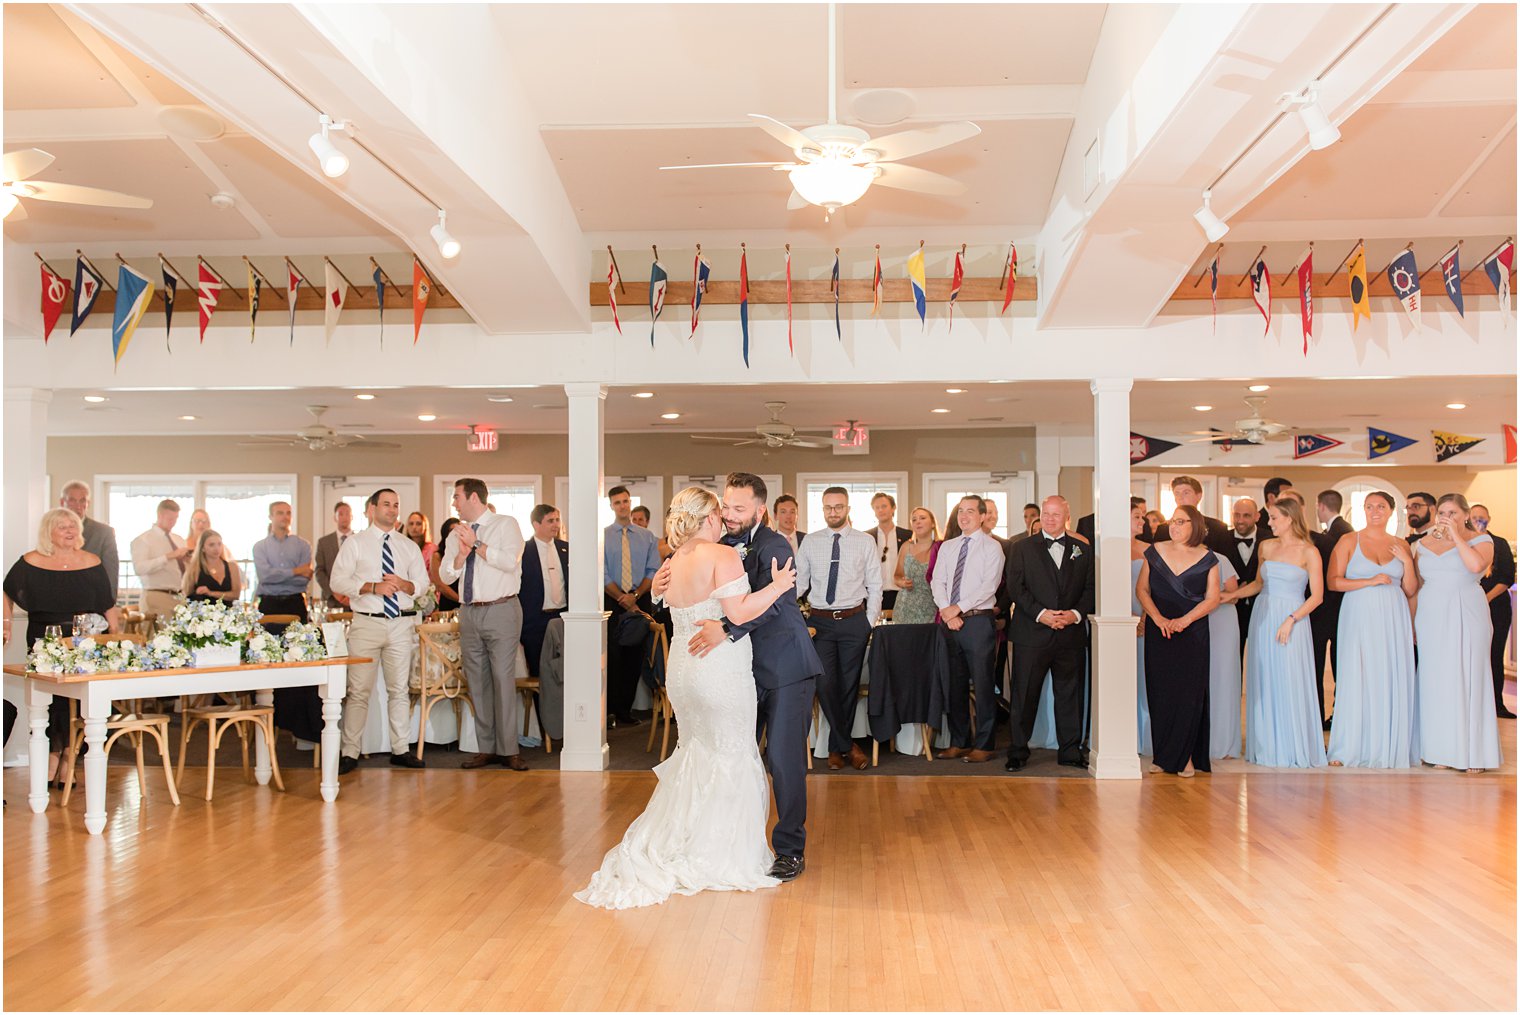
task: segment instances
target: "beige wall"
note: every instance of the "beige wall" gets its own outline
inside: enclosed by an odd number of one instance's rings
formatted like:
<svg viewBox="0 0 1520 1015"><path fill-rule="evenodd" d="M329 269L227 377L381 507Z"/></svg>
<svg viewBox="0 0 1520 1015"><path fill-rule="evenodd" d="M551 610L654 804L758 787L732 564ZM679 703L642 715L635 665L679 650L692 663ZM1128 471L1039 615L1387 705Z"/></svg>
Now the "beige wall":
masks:
<svg viewBox="0 0 1520 1015"><path fill-rule="evenodd" d="M375 436L379 440L400 444L400 449L365 451L343 449L315 453L296 448L241 448L237 436L191 437L53 437L48 440L48 467L55 489L70 478L93 482L95 475L177 475L296 474L295 507L297 530L311 536L311 493L316 476L417 476L421 485L424 512L434 515L432 476L535 474L541 476L544 499L553 500L556 476L568 475L566 438L561 435L517 435L502 433L497 453L467 453L464 436ZM671 475L721 475L736 469L782 475L789 490L799 472L848 474L875 471L908 471L912 504L921 499L925 472L1033 471L1034 443L1032 428L959 430L876 430L871 433L871 455L838 457L827 450L782 449L770 452L691 442L685 434L608 434L605 440L606 474L664 476L668 500ZM857 525L871 524L869 511L856 515ZM900 504L900 517L912 506Z"/></svg>

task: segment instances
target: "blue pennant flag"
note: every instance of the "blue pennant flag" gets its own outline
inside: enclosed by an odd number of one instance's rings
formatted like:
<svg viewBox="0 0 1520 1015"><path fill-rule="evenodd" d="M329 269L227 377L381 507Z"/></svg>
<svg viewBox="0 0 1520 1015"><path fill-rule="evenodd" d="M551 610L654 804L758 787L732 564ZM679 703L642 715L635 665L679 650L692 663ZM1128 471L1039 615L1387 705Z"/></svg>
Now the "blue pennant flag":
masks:
<svg viewBox="0 0 1520 1015"><path fill-rule="evenodd" d="M1321 434L1298 434L1295 439L1293 458L1299 459L1311 456L1342 445L1343 442Z"/></svg>
<svg viewBox="0 0 1520 1015"><path fill-rule="evenodd" d="M104 285L104 280L85 260L83 256L79 256L76 261L76 271L73 289L74 298L70 332L71 336L75 333L92 310Z"/></svg>
<svg viewBox="0 0 1520 1015"><path fill-rule="evenodd" d="M1369 445L1368 460L1380 458L1416 444L1417 440L1405 437L1394 433L1368 426Z"/></svg>
<svg viewBox="0 0 1520 1015"><path fill-rule="evenodd" d="M655 342L655 325L663 309L668 280L668 274L661 263L656 260L652 264L649 288L649 305L651 313L651 347Z"/></svg>
<svg viewBox="0 0 1520 1015"><path fill-rule="evenodd" d="M840 257L837 249L831 275L831 286L834 296L836 324L836 337L842 341L842 332L840 324Z"/></svg>
<svg viewBox="0 0 1520 1015"><path fill-rule="evenodd" d="M134 332L148 308L154 289L152 281L124 263L120 265L112 331L113 360L118 364L126 351Z"/></svg>
<svg viewBox="0 0 1520 1015"><path fill-rule="evenodd" d="M385 291L384 275L380 267L376 265L372 278L375 287L379 317L379 340L383 349L383 318Z"/></svg>

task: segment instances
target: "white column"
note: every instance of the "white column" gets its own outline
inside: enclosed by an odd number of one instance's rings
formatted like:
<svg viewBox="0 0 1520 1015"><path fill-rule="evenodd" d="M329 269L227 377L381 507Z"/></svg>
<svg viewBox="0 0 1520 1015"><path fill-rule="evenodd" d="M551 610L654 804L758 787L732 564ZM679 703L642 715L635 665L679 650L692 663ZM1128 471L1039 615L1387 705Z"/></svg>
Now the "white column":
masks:
<svg viewBox="0 0 1520 1015"><path fill-rule="evenodd" d="M22 387L6 387L4 391L4 432L6 440L3 469L4 503L3 558L5 567L35 546L37 529L41 516L57 498L47 487L46 447L48 407L52 397L51 390ZM13 622L13 638L4 651L4 663L22 663L26 652L25 638L26 616L18 607ZM6 677L3 696L14 704L23 718L27 717L27 699L24 685L19 679ZM3 751L7 761L25 758L27 751L26 722L18 722L10 745Z"/></svg>
<svg viewBox="0 0 1520 1015"><path fill-rule="evenodd" d="M1032 501L1038 505L1046 497L1060 494L1059 479L1061 463L1061 438L1057 435L1041 432L1041 428L1036 427L1035 446L1035 485ZM1009 513L1021 512L1022 506L1009 504Z"/></svg>
<svg viewBox="0 0 1520 1015"><path fill-rule="evenodd" d="M568 401L569 503L563 506L570 521L568 609L564 614L564 742L560 757L562 771L601 771L608 767L610 753L606 740L606 613L603 609L603 533L599 525L599 505L603 494L605 386L594 383L565 384Z"/></svg>
<svg viewBox="0 0 1520 1015"><path fill-rule="evenodd" d="M1130 589L1129 481L1130 379L1096 379L1090 384L1094 399L1094 493L1097 552L1097 602L1092 624L1092 731L1089 770L1099 779L1136 779L1140 777L1137 741L1136 620L1131 614Z"/></svg>

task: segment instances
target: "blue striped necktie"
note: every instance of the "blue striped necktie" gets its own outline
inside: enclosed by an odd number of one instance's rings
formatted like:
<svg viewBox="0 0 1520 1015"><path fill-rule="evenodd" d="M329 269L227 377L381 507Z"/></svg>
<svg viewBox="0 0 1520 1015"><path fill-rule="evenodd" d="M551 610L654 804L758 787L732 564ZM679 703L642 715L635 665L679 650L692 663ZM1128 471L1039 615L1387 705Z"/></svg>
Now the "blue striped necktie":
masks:
<svg viewBox="0 0 1520 1015"><path fill-rule="evenodd" d="M391 535L387 533L383 538L381 559L382 575L394 573L395 567L390 542ZM398 595L392 593L383 597L383 608L385 617L394 618L400 615Z"/></svg>
<svg viewBox="0 0 1520 1015"><path fill-rule="evenodd" d="M971 542L970 537L962 536L962 543L954 570L950 595L951 605L958 605L960 596L961 584L965 568L968 553Z"/></svg>

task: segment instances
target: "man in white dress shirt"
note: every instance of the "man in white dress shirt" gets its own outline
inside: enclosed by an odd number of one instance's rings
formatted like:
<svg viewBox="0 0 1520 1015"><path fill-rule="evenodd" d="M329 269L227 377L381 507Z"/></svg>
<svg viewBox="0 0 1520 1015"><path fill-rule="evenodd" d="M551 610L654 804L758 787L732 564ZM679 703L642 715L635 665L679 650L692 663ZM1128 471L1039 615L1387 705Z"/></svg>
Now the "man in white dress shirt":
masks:
<svg viewBox="0 0 1520 1015"><path fill-rule="evenodd" d="M166 617L173 614L192 549L183 538L172 531L181 511L179 505L171 499L165 499L157 506L157 523L132 540L130 550L136 574L144 590L144 611Z"/></svg>
<svg viewBox="0 0 1520 1015"><path fill-rule="evenodd" d="M996 594L1006 566L1003 546L982 528L987 514L982 497L968 494L957 505L957 520L962 534L943 543L937 559L931 590L945 627L950 659L949 699L947 707L952 745L938 755L942 759L964 758L969 762L981 763L992 759L997 716L994 665L996 654ZM974 686L978 707L974 741L970 725L970 691Z"/></svg>
<svg viewBox="0 0 1520 1015"><path fill-rule="evenodd" d="M453 506L464 523L453 528L440 559L439 575L445 585L459 580L461 659L472 698L479 751L460 766L474 770L496 762L519 772L529 767L518 755L518 739L516 655L521 636L522 612L518 598L524 542L516 520L487 510L488 488L479 478L461 478L454 485Z"/></svg>
<svg viewBox="0 0 1520 1015"><path fill-rule="evenodd" d="M877 546L883 585L883 609L894 608L897 591L894 583L900 545L912 539L911 530L896 525L895 518L896 505L895 498L884 492L878 492L872 497L871 506L878 523L869 533Z"/></svg>
<svg viewBox="0 0 1520 1015"><path fill-rule="evenodd" d="M378 665L385 681L393 766L423 768L426 763L409 752L409 685L412 658L417 636L414 597L428 586L429 578L419 549L412 540L393 531L399 514L399 497L395 491L385 487L372 494L365 504L369 526L343 543L332 569L331 590L348 598L354 614L348 637L351 654L376 660L349 666L343 717L341 775L356 769Z"/></svg>
<svg viewBox="0 0 1520 1015"><path fill-rule="evenodd" d="M843 487L829 487L821 497L826 529L813 532L814 540L804 543L797 555L797 595L806 597L810 606L809 623L816 631L813 641L823 669L816 686L819 703L830 724L828 765L833 770L842 769L846 754L852 767L862 771L868 764L867 756L851 736L865 653L870 633L881 614L882 578L876 542L870 536L849 525L848 493Z"/></svg>
<svg viewBox="0 0 1520 1015"><path fill-rule="evenodd" d="M773 512L776 532L788 541L795 558L806 533L798 530L797 525L799 507L796 499L792 494L783 493L774 501Z"/></svg>

